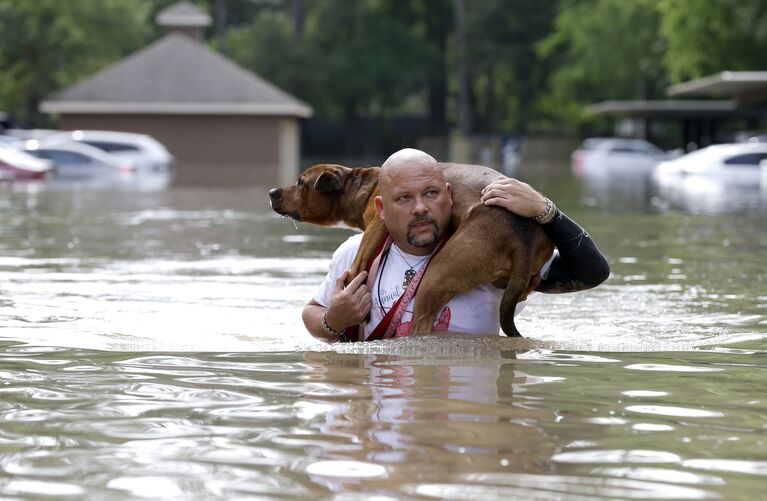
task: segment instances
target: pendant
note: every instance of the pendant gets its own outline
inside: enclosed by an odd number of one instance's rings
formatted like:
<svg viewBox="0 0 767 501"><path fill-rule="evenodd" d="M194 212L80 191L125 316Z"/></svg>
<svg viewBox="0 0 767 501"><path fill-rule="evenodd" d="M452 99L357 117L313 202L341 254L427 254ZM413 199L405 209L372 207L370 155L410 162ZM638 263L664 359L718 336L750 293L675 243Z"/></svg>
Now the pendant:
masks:
<svg viewBox="0 0 767 501"><path fill-rule="evenodd" d="M403 284L403 288L407 288L412 280L416 274L415 270L411 268L405 271L404 276Z"/></svg>

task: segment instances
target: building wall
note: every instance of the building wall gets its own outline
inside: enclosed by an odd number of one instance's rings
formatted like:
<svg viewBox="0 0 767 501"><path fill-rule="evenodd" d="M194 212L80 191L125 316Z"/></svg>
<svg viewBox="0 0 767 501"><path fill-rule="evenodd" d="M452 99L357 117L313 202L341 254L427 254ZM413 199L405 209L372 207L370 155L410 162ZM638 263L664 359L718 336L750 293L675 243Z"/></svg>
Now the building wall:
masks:
<svg viewBox="0 0 767 501"><path fill-rule="evenodd" d="M299 173L300 155L300 137L298 121L287 117L280 120L280 170L278 182L279 186L289 185L295 183Z"/></svg>
<svg viewBox="0 0 767 501"><path fill-rule="evenodd" d="M297 174L299 140L297 130L297 120L290 118L278 117L184 115L75 115L60 115L59 128L63 130L88 129L122 131L149 134L165 145L176 158L176 184L205 186L246 185L277 186L288 178L284 171L293 168Z"/></svg>

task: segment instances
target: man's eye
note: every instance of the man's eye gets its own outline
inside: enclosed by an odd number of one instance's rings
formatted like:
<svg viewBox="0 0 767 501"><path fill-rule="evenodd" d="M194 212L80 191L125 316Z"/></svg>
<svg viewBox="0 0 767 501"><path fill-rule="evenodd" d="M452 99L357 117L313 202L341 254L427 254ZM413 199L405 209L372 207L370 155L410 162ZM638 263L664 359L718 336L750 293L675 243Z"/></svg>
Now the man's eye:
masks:
<svg viewBox="0 0 767 501"><path fill-rule="evenodd" d="M428 190L426 193L426 195L430 197L434 197L438 195L438 191L436 190Z"/></svg>
<svg viewBox="0 0 767 501"><path fill-rule="evenodd" d="M397 198L397 201L401 201L402 202L409 200L409 196L407 195L402 195Z"/></svg>

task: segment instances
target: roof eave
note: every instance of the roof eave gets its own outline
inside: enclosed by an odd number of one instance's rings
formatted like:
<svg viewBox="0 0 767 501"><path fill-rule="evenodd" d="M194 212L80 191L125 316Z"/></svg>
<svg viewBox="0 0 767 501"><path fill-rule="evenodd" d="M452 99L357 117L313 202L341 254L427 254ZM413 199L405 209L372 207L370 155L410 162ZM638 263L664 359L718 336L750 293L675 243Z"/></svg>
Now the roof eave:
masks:
<svg viewBox="0 0 767 501"><path fill-rule="evenodd" d="M767 85L767 72L761 71L724 71L719 73L680 83L667 88L666 93L669 96L676 96L696 94L708 94L712 95L721 94L734 94L736 89L745 85Z"/></svg>
<svg viewBox="0 0 767 501"><path fill-rule="evenodd" d="M728 111L735 110L737 106L735 102L731 100L712 101L690 100L611 100L593 104L587 107L588 112L596 114L619 113L629 111L646 111L650 112L659 111Z"/></svg>
<svg viewBox="0 0 767 501"><path fill-rule="evenodd" d="M243 115L266 116L294 116L300 118L310 118L314 112L310 106L300 104L238 103L154 103L150 102L138 103L113 102L73 101L62 101L48 100L40 103L39 110L44 113L65 114L157 114L180 115Z"/></svg>

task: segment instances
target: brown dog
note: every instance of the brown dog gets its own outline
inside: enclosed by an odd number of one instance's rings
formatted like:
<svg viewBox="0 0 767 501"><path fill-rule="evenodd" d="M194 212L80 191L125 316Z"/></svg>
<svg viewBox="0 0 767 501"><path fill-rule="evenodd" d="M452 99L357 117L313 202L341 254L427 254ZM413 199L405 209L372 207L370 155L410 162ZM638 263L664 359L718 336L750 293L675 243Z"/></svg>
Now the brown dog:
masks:
<svg viewBox="0 0 767 501"><path fill-rule="evenodd" d="M489 282L500 288L505 288L499 312L502 329L508 336L520 336L514 322L514 311L517 303L523 300L541 281L539 270L553 252L554 246L538 224L529 219L518 216L500 207L486 206L480 202L481 190L491 182L504 176L490 168L472 165L442 163L444 179L452 185L453 206L451 224L454 234L432 259L415 296L415 305L412 320L413 332L431 332L436 315L452 297ZM351 168L338 165L319 164L309 168L300 175L297 184L270 190L269 195L274 212L299 221L328 226L341 223L364 231L362 242L349 274L349 281L359 273L373 256L376 247L387 231L384 224L378 216L373 201L378 194L379 167Z"/></svg>

